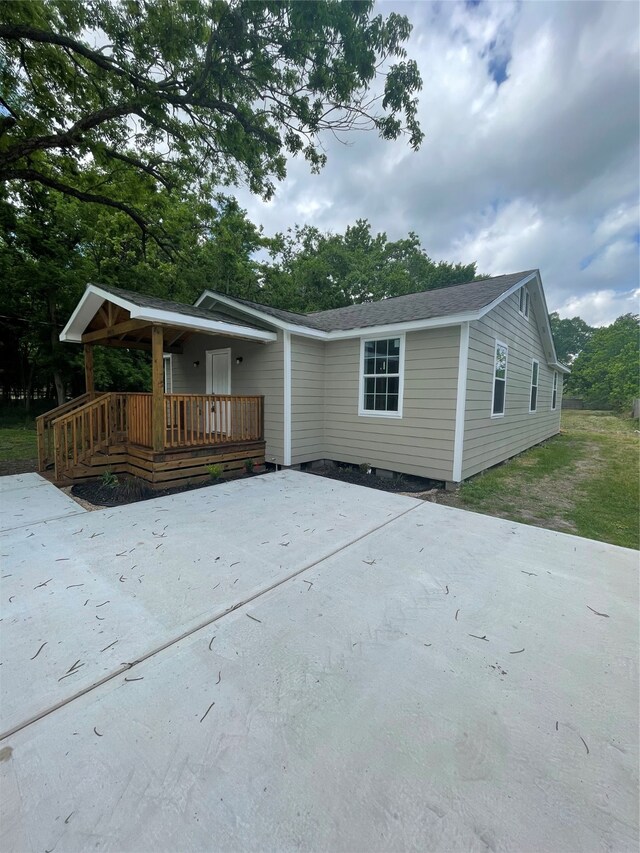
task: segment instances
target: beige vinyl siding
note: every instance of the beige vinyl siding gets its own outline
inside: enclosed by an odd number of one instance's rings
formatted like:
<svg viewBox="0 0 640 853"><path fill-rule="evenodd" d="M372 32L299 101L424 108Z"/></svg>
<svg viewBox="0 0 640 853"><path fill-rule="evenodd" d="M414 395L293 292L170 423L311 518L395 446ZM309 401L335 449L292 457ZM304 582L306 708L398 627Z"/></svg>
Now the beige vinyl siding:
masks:
<svg viewBox="0 0 640 853"><path fill-rule="evenodd" d="M324 342L291 335L291 394L292 398L291 449L291 464L298 464L319 459L325 458L324 441L324 426L325 346Z"/></svg>
<svg viewBox="0 0 640 853"><path fill-rule="evenodd" d="M278 332L278 341L264 344L222 336L194 335L185 342L183 354L173 355L172 364L173 394L196 393L202 394L206 392L206 350L231 348L231 394L264 395L264 427L266 446L266 460L283 465L284 359L282 333ZM236 364L237 357L242 357L242 364ZM194 361L199 361L199 365L194 367Z"/></svg>
<svg viewBox="0 0 640 853"><path fill-rule="evenodd" d="M459 326L407 333L405 343L403 418L358 416L360 365L360 338L328 342L325 346L325 405L324 410L325 458L357 464L365 462L375 467L442 480L451 480L452 474L456 403L456 392L459 346Z"/></svg>
<svg viewBox="0 0 640 853"><path fill-rule="evenodd" d="M558 400L556 410L551 412L551 401L553 370L548 364L544 353L533 301L528 320L518 312L519 292L515 292L491 311L481 320L470 323L470 331L462 475L463 479L494 465L559 432L562 385L562 375L558 379ZM508 345L505 414L501 417L491 417L495 348L496 339ZM532 359L539 361L538 402L536 413L529 413Z"/></svg>

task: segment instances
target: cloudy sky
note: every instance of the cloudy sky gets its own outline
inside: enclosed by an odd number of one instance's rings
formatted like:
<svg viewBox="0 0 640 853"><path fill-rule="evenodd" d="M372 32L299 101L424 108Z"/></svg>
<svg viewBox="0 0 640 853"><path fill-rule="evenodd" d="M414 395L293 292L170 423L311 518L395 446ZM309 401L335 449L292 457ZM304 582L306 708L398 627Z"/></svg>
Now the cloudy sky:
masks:
<svg viewBox="0 0 640 853"><path fill-rule="evenodd" d="M278 186L276 198L268 204L241 192L240 201L269 235L297 224L311 223L324 230L342 231L359 218L369 218L375 231L386 231L392 240L415 230L432 259L478 263L478 271L492 275L540 267L550 309L564 316L581 316L591 324L608 323L624 312L638 310L640 226L639 221L639 14L636 2L486 2L379 3L380 12L401 11L415 24L407 52L418 62L423 79L419 117L427 138L417 154L405 142L385 143L369 132L349 136L349 146L325 139L329 162L320 175L311 175L303 162L292 161L286 181Z"/></svg>

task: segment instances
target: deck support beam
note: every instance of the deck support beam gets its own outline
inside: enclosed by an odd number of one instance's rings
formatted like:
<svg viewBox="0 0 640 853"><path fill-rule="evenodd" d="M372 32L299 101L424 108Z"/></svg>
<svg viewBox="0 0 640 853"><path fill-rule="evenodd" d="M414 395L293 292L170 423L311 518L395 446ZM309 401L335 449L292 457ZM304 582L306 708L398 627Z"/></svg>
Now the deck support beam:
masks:
<svg viewBox="0 0 640 853"><path fill-rule="evenodd" d="M93 345L89 344L85 344L84 347L85 391L89 396L90 400L94 399L95 395L94 376L94 354Z"/></svg>
<svg viewBox="0 0 640 853"><path fill-rule="evenodd" d="M163 327L155 324L152 327L152 445L155 452L163 451L165 442L164 403L163 348Z"/></svg>

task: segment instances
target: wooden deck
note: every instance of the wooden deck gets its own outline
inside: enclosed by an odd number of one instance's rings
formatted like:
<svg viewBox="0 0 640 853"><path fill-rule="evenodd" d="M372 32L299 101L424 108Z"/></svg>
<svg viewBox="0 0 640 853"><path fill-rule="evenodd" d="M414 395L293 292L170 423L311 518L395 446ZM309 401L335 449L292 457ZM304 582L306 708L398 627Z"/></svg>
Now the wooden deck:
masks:
<svg viewBox="0 0 640 853"><path fill-rule="evenodd" d="M39 467L42 472L51 468L56 482L76 482L99 476L105 471L139 477L158 488L204 481L210 477L206 467L215 464L221 466L224 475L243 469L248 459L258 466L264 463L265 444L263 437L263 396L164 394L161 415L163 423L154 430L152 394L109 392L92 396L87 394L37 418Z"/></svg>

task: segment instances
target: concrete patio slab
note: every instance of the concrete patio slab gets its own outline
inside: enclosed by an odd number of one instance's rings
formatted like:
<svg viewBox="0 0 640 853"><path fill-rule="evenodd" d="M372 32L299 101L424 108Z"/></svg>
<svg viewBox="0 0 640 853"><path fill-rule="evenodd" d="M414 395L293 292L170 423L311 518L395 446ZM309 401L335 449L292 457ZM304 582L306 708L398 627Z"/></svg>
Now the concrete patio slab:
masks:
<svg viewBox="0 0 640 853"><path fill-rule="evenodd" d="M281 472L60 520L54 525L26 526L0 537L3 572L1 597L4 620L0 623L4 699L0 711L0 734L9 732L153 652L265 590L421 503L413 499L366 491L366 507L358 503L362 490L350 485L291 472Z"/></svg>
<svg viewBox="0 0 640 853"><path fill-rule="evenodd" d="M13 850L112 851L291 850L366 851L637 851L638 839L638 554L629 550L427 503L397 505L391 496L349 486L350 521L372 529L310 567L16 732L0 743L0 847ZM253 522L242 531L244 547L259 548L252 534L262 509L260 488L270 488L271 539L282 531L272 518L293 520L286 509L323 493L327 480L288 472L278 493L262 478L244 482L243 506ZM236 491L226 487L214 515L240 505ZM215 535L200 522L200 538L214 552ZM166 524L190 524L176 504ZM99 538L81 539L87 564ZM152 630L151 596L139 630ZM174 611L183 608L184 597L172 587ZM393 514L379 525L386 501ZM147 530L149 518L135 522Z"/></svg>
<svg viewBox="0 0 640 853"><path fill-rule="evenodd" d="M5 531L55 519L84 513L85 511L80 505L38 474L31 473L0 477L0 533Z"/></svg>

